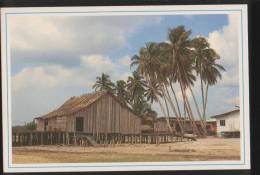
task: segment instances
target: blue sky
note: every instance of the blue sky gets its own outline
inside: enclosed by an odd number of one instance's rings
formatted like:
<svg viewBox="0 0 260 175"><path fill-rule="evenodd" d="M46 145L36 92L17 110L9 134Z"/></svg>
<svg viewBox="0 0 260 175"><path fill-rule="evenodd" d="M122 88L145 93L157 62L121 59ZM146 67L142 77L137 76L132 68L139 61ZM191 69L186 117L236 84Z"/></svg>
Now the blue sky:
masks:
<svg viewBox="0 0 260 175"><path fill-rule="evenodd" d="M92 86L97 76L104 72L110 75L113 81L120 79L126 80L131 73L129 65L131 56L138 53L139 49L147 42L152 41L158 42L167 40L167 35L168 29L180 25L184 25L186 29L191 29L192 33L191 38L200 35L207 37L212 47L218 52L221 57L220 63L228 70L223 73L223 79L215 86L209 89L209 102L207 114L209 116L232 110L239 103L238 70L238 35L237 31L238 23L238 19L236 15L219 15L186 15L150 16L125 16L89 17L83 16L79 17L35 16L13 16L9 18L11 48L12 92L12 114L13 124L21 124L47 113L59 106L70 97L93 91ZM200 90L198 84L195 84L194 91L200 103ZM152 105L159 115L163 115L162 114L157 104Z"/></svg>
<svg viewBox="0 0 260 175"><path fill-rule="evenodd" d="M187 29L192 30L191 38L199 35L208 36L209 33L217 29L221 29L221 27L228 24L228 19L227 15L178 15L172 16L161 16L157 17L160 21L160 25L154 26L152 27L148 26L144 26L133 34L129 36L128 41L128 45L124 48L117 50L112 50L107 54L113 58L120 57L125 55L127 53L133 54L138 53L140 47L143 47L145 43L151 41L158 42L163 41L167 39L167 33L169 28L175 27L179 25L184 25Z"/></svg>

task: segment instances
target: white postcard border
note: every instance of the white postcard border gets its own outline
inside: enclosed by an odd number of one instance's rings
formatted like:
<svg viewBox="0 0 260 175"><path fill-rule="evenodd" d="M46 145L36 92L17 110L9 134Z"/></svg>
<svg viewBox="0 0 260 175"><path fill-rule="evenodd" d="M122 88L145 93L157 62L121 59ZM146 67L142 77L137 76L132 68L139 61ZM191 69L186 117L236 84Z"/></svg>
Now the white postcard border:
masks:
<svg viewBox="0 0 260 175"><path fill-rule="evenodd" d="M4 172L36 172L83 171L128 171L163 170L201 170L234 169L250 169L250 137L249 114L249 87L248 52L247 6L248 5L197 5L194 9L194 5L190 5L188 6L135 6L101 7L75 7L31 8L5 8L1 9L1 29L2 69L2 105L3 137L3 154ZM207 161L201 162L197 161L191 162L144 162L122 163L66 163L36 164L12 164L11 129L11 93L10 89L11 85L10 78L11 73L10 54L10 45L8 39L9 34L8 27L8 15L32 15L38 13L38 15L87 16L122 15L167 15L172 14L176 15L185 14L221 14L240 13L240 21L239 48L239 63L240 85L240 112L242 128L244 132L241 132L241 161Z"/></svg>

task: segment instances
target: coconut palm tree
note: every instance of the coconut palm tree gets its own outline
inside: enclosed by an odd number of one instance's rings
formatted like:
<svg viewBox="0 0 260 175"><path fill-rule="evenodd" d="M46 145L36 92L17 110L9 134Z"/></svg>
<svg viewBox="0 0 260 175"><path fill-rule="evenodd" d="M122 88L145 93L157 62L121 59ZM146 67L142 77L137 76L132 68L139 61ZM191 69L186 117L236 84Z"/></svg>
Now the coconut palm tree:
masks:
<svg viewBox="0 0 260 175"><path fill-rule="evenodd" d="M129 97L130 99L128 91L126 89L126 82L123 80L119 80L116 82L115 89L116 95L120 100L122 102L125 104L129 103Z"/></svg>
<svg viewBox="0 0 260 175"><path fill-rule="evenodd" d="M208 90L209 86L215 85L217 83L218 79L221 79L222 77L220 71L225 71L224 67L216 63L214 62L216 61L209 61L207 65L202 74L202 78L204 83L205 83L206 87L205 97L203 109L203 116L205 121L206 119L205 115L206 111L207 103L208 94Z"/></svg>
<svg viewBox="0 0 260 175"><path fill-rule="evenodd" d="M214 49L210 48L210 45L206 39L206 38L202 37L198 37L194 39L193 38L192 43L194 50L195 68L196 72L200 79L201 92L202 100L202 111L203 109L202 116L202 117L205 123L206 119L206 114L205 116L206 110L208 91L208 86L210 85L214 85L217 81L218 78L221 79L221 75L220 71L225 71L224 67L216 63L216 61L220 58L218 54L216 53Z"/></svg>
<svg viewBox="0 0 260 175"><path fill-rule="evenodd" d="M152 111L151 106L145 99L144 96L142 96L140 97L133 102L132 107L133 111L140 115L140 116L144 116L148 114L148 113Z"/></svg>
<svg viewBox="0 0 260 175"><path fill-rule="evenodd" d="M166 107L166 112L163 106L162 102L159 100L162 98L166 100L167 99L163 98L163 94L159 85L156 81L157 80L152 80L149 84L144 94L148 101L152 103L150 104L153 104L153 102L158 102L161 110L162 111L164 116L166 116L166 121L169 129L171 133L173 133L175 132L171 126L169 120L169 110L167 102L165 100Z"/></svg>
<svg viewBox="0 0 260 175"><path fill-rule="evenodd" d="M186 92L187 88L194 85L194 80L195 82L196 78L193 74L193 68L192 49L192 43L190 39L191 31L186 31L184 27L185 26L177 26L179 27L169 29L168 36L168 42L165 42L160 44L162 48L163 55L168 61L168 66L167 70L169 71L170 77L170 83L173 83L178 82L182 93L183 99L185 105L184 109L186 109L191 122L193 128L193 132L199 134L198 129L194 122L194 117Z"/></svg>
<svg viewBox="0 0 260 175"><path fill-rule="evenodd" d="M132 62L131 66L137 66L137 71L141 74L143 75L147 82L149 88L148 88L147 94L146 93L149 102L150 99L152 103L154 98L156 98L155 100L160 102L158 98L160 97L163 98L166 107L167 113L167 115L161 103L160 104L161 109L165 116L169 127L169 130L172 131L171 127L169 123L170 111L169 113L169 102L172 98L167 98L165 94L165 86L164 88L166 82L164 77L162 74L163 69L161 70L158 69L162 67L160 57L160 48L158 44L153 42L149 42L151 43L146 43L146 46L140 49L139 54L132 57ZM158 94L147 95L148 93L156 93L157 88L160 88L160 92L163 95L157 96ZM174 107L174 111L177 116L177 114L175 108ZM158 81L158 84L153 83ZM172 107L172 102L171 105L170 107Z"/></svg>
<svg viewBox="0 0 260 175"><path fill-rule="evenodd" d="M134 71L132 75L133 76L129 76L127 81L127 85L126 86L130 96L130 102L132 102L132 103L136 101L136 102L143 96L145 89L146 85L146 81L144 80L142 76L139 75L137 71Z"/></svg>
<svg viewBox="0 0 260 175"><path fill-rule="evenodd" d="M114 84L110 79L109 75L102 73L101 77L96 77L96 81L92 88L94 88L96 92L97 91L102 91L106 90L112 92L114 92L114 89L115 85Z"/></svg>

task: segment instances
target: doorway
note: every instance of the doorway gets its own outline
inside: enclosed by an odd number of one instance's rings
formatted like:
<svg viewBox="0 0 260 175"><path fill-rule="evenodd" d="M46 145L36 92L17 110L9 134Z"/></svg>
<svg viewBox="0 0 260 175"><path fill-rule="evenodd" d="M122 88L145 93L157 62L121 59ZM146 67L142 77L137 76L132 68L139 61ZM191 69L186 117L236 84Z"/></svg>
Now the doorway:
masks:
<svg viewBox="0 0 260 175"><path fill-rule="evenodd" d="M76 117L76 127L75 125L76 129L76 132L83 132L84 124L84 118L82 117Z"/></svg>

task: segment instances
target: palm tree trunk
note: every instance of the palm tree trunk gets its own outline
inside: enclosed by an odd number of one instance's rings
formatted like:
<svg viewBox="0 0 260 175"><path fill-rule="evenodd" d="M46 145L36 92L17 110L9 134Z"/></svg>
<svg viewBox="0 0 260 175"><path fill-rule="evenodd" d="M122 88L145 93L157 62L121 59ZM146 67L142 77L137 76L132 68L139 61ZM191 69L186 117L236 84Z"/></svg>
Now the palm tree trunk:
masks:
<svg viewBox="0 0 260 175"><path fill-rule="evenodd" d="M186 126L187 114L186 116L187 112L186 106L184 100L183 102L183 107L184 113L183 117L184 117L183 123L184 129L184 133L186 130Z"/></svg>
<svg viewBox="0 0 260 175"><path fill-rule="evenodd" d="M181 124L180 119L179 117L175 106L171 98L170 99L170 95L168 89L165 87L164 87L167 94L166 93L167 97L167 98L175 115L176 115L176 118L177 122L180 127L181 131L181 135L183 135L184 134L182 122Z"/></svg>
<svg viewBox="0 0 260 175"><path fill-rule="evenodd" d="M201 71L200 74L200 80L201 88L202 102L203 112L204 110L204 100L205 102L204 98L205 100L204 95L204 90L203 83L201 75ZM203 119L204 119L204 118L203 117Z"/></svg>
<svg viewBox="0 0 260 175"><path fill-rule="evenodd" d="M193 124L194 130L197 135L201 135L195 122L194 115L193 115L191 107L187 97L186 93L184 93L186 102L187 104L187 106L189 110L188 110L190 113L191 119Z"/></svg>
<svg viewBox="0 0 260 175"><path fill-rule="evenodd" d="M193 133L198 135L199 133L199 131L194 120L194 118L191 107L190 106L188 99L183 86L181 82L180 81L180 85L181 89L184 102L185 102L188 115L193 129Z"/></svg>
<svg viewBox="0 0 260 175"><path fill-rule="evenodd" d="M158 98L158 102L162 111L165 116L167 116L167 115L164 108L163 107L163 106L160 100ZM170 125L169 119L166 117L166 121L168 126L171 133L173 133L173 131Z"/></svg>
<svg viewBox="0 0 260 175"><path fill-rule="evenodd" d="M168 104L165 96L163 96L163 100L164 99L167 111L168 116L167 114L166 119L166 121L169 128L171 134L173 134L174 133L172 128L170 124L170 123L169 119L170 121L169 117L170 118Z"/></svg>
<svg viewBox="0 0 260 175"><path fill-rule="evenodd" d="M167 113L166 115L166 113L161 102L160 103L160 99L158 99L158 100L160 107L162 110L166 118L166 121L169 129L172 135L175 131L176 132L175 130L174 132L170 124L169 117L170 117L168 105L166 99L165 92L164 94L163 88L161 84L159 84L160 88L161 89L163 94L163 98L165 102ZM146 78L149 84L151 85L151 78L148 76L146 76Z"/></svg>
<svg viewBox="0 0 260 175"><path fill-rule="evenodd" d="M207 133L206 128L205 122L202 115L201 116L201 112L200 112L198 104L192 89L189 85L189 89L192 95L194 103L195 103L195 106L198 114L200 118L200 122L203 130L203 134L205 137ZM203 105L204 107L204 104Z"/></svg>
<svg viewBox="0 0 260 175"><path fill-rule="evenodd" d="M203 112L203 118L205 122L206 120L206 111L207 103L208 95L208 91L209 85L207 84L206 88L206 92L205 101L203 105L204 105Z"/></svg>
<svg viewBox="0 0 260 175"><path fill-rule="evenodd" d="M173 88L172 84L170 82L170 85L172 92L174 96L174 97L177 107L180 118L182 118L182 115L181 114L179 105L175 91Z"/></svg>

